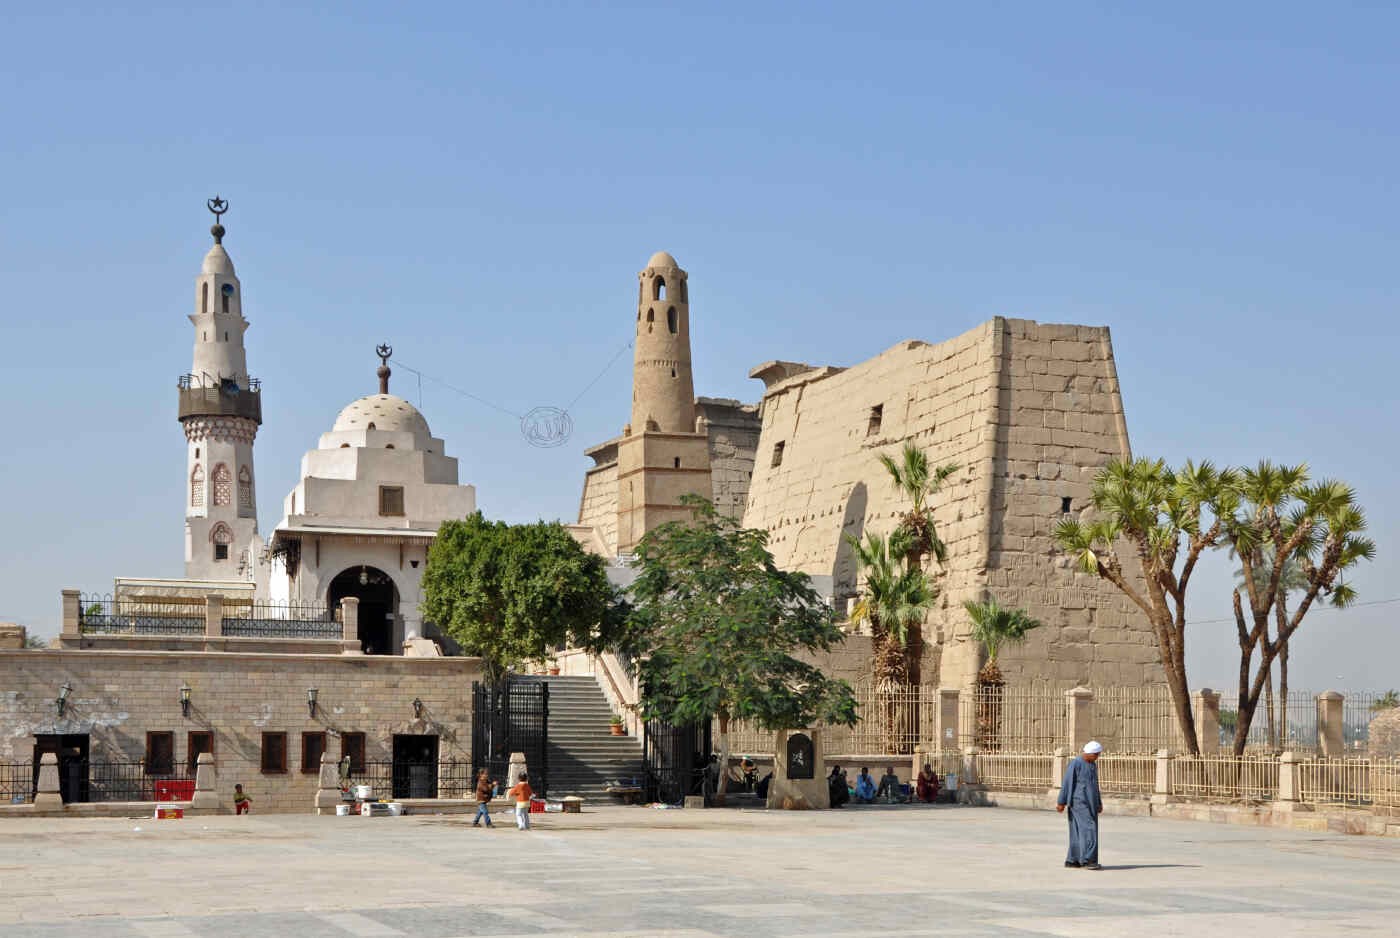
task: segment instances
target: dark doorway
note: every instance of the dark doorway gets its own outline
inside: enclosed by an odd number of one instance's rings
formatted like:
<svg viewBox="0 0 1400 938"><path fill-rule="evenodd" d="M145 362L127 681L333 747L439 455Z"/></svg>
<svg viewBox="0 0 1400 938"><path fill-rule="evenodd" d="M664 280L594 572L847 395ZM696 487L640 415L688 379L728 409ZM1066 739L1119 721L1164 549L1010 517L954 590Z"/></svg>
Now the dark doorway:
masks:
<svg viewBox="0 0 1400 938"><path fill-rule="evenodd" d="M87 802L90 797L88 767L90 740L88 734L36 734L33 758L33 773L36 793L42 755L53 752L58 758L60 794L64 803Z"/></svg>
<svg viewBox="0 0 1400 938"><path fill-rule="evenodd" d="M439 736L432 735L395 734L393 738L392 793L394 798L436 798L439 745Z"/></svg>
<svg viewBox="0 0 1400 938"><path fill-rule="evenodd" d="M332 610L338 609L341 599L348 597L359 598L358 619L358 638L365 654L388 655L398 653L394 641L394 616L398 609L398 594L391 577L380 569L367 566L356 566L344 570L331 581L327 598Z"/></svg>

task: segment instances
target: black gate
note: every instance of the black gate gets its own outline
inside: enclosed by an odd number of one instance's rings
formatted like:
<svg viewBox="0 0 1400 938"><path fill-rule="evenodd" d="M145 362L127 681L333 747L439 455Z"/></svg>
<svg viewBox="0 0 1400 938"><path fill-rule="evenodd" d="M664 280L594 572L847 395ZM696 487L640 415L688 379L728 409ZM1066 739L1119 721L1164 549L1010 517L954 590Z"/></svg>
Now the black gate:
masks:
<svg viewBox="0 0 1400 938"><path fill-rule="evenodd" d="M472 745L473 774L484 768L500 785L507 781L510 753L524 752L531 788L540 795L548 792L548 762L547 757L549 688L547 682L517 679L502 688L473 683L473 716Z"/></svg>
<svg viewBox="0 0 1400 938"><path fill-rule="evenodd" d="M675 726L660 720L651 720L644 725L644 762L646 774L646 797L652 801L673 804L680 804L686 795L703 795L705 774L708 768L712 749L710 720L698 725Z"/></svg>

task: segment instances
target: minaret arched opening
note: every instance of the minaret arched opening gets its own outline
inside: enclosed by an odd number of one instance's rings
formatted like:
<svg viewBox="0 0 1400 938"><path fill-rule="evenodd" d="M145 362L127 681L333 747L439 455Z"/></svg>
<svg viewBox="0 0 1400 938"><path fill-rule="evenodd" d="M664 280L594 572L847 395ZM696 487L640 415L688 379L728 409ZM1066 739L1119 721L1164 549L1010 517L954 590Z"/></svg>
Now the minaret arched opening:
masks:
<svg viewBox="0 0 1400 938"><path fill-rule="evenodd" d="M670 307L667 312L667 319L668 329L671 334L676 334L678 331L678 317L676 307Z"/></svg>
<svg viewBox="0 0 1400 938"><path fill-rule="evenodd" d="M658 300L664 300L667 298L666 291L666 285L663 277L658 276L654 279L653 286L653 299Z"/></svg>
<svg viewBox="0 0 1400 938"><path fill-rule="evenodd" d="M209 311L209 285L207 282L202 285L201 307L200 312L206 315Z"/></svg>

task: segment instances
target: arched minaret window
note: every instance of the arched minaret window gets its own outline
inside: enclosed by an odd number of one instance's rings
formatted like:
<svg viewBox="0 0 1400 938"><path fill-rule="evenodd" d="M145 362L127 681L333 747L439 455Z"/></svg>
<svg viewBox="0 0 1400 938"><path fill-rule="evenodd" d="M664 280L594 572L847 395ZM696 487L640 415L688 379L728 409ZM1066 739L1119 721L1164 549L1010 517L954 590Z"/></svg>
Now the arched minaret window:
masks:
<svg viewBox="0 0 1400 938"><path fill-rule="evenodd" d="M201 465L196 464L191 474L190 495L190 508L203 508L205 496L205 476Z"/></svg>
<svg viewBox="0 0 1400 938"><path fill-rule="evenodd" d="M676 308L670 307L667 312L667 317L668 331L672 334L676 334L678 330L678 318Z"/></svg>
<svg viewBox="0 0 1400 938"><path fill-rule="evenodd" d="M221 289L222 312L226 314L230 312L230 299L233 293L233 287L229 284L224 284Z"/></svg>
<svg viewBox="0 0 1400 938"><path fill-rule="evenodd" d="M654 279L653 286L653 299L658 300L666 300L666 287L664 279L659 276Z"/></svg>
<svg viewBox="0 0 1400 938"><path fill-rule="evenodd" d="M201 312L207 314L209 311L209 285L207 282L202 285Z"/></svg>
<svg viewBox="0 0 1400 938"><path fill-rule="evenodd" d="M238 478L238 499L240 509L251 509L253 503L251 474L249 468L245 465L240 467Z"/></svg>
<svg viewBox="0 0 1400 938"><path fill-rule="evenodd" d="M217 561L227 560L229 556L229 548L233 541L233 533L227 524L220 522L211 530L210 537L213 547L213 559Z"/></svg>
<svg viewBox="0 0 1400 938"><path fill-rule="evenodd" d="M226 464L220 463L214 469L211 476L213 488L213 506L229 506L232 501L232 475Z"/></svg>

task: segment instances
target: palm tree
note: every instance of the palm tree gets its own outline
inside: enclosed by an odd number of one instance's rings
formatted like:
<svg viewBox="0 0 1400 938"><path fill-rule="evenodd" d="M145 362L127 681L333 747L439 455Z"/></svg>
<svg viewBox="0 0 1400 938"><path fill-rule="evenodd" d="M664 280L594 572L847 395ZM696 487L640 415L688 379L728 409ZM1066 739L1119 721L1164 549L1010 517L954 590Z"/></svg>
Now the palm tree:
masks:
<svg viewBox="0 0 1400 938"><path fill-rule="evenodd" d="M965 601L964 606L972 621L972 637L986 647L988 659L979 671L977 679L976 741L979 746L994 749L1000 745L1001 709L1004 681L996 660L1002 646L1022 644L1030 631L1043 625L1022 609L1002 607L993 596L982 602Z"/></svg>
<svg viewBox="0 0 1400 938"><path fill-rule="evenodd" d="M1271 671L1266 677L1264 693L1268 736L1271 745L1277 749L1283 749L1289 730L1289 721L1287 709L1288 695L1288 672L1289 648L1285 642L1279 649L1278 658L1279 667L1278 716L1276 721ZM1307 574L1294 555L1285 559L1281 569L1276 600L1284 619L1288 618L1287 596L1291 592L1306 591L1309 585ZM1261 594L1267 589L1274 565L1274 549L1265 543L1258 551L1251 565L1256 592ZM1245 571L1243 564L1235 570L1236 589L1245 590ZM1231 557L1237 556L1235 549L1231 548Z"/></svg>
<svg viewBox="0 0 1400 938"><path fill-rule="evenodd" d="M899 491L910 500L910 509L902 515L899 528L903 538L902 556L907 567L922 569L924 556L932 555L940 566L946 561L946 546L939 537L928 501L960 467L951 463L931 468L926 453L911 442L906 442L897 461L888 454L880 454L878 458ZM909 624L909 639L905 645L907 661L906 669L912 682L918 684L923 651L922 624L921 620Z"/></svg>
<svg viewBox="0 0 1400 938"><path fill-rule="evenodd" d="M922 621L932 605L936 592L921 568L908 566L898 561L905 544L899 532L889 538L867 532L864 542L848 535L847 540L854 551L864 579L863 595L851 614L853 622L869 622L874 645L874 671L877 684L904 684L908 679L906 648L913 627Z"/></svg>

